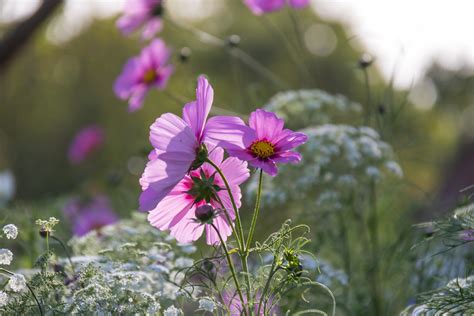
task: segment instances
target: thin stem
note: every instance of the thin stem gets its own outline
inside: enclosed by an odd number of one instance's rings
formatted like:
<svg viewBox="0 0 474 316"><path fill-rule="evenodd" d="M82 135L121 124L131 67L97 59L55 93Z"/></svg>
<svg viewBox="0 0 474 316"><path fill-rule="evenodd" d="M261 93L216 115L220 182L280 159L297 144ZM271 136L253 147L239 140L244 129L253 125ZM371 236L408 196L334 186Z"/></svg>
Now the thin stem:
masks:
<svg viewBox="0 0 474 316"><path fill-rule="evenodd" d="M235 227L227 210L218 194L215 194L215 197L219 203L222 207L224 214L228 223L231 227L234 235L237 241L237 242L239 249L239 251L242 247L239 237L239 236Z"/></svg>
<svg viewBox="0 0 474 316"><path fill-rule="evenodd" d="M233 262L230 256L226 245L219 231L216 226L213 223L209 224L213 227L217 234L220 241L225 254L226 258L228 262L232 277L236 286L236 289L240 299L242 303L243 306L244 302L244 299L241 291L239 282L237 278ZM247 316L247 312L244 308L244 312Z"/></svg>
<svg viewBox="0 0 474 316"><path fill-rule="evenodd" d="M364 124L369 127L372 109L371 106L371 95L370 86L369 75L366 67L363 68L364 79L366 91L366 98L365 115Z"/></svg>
<svg viewBox="0 0 474 316"><path fill-rule="evenodd" d="M72 269L73 273L74 275L75 273L75 268L71 258L70 254L65 245L60 239L52 235L51 234L51 238L59 243L63 249L67 257Z"/></svg>
<svg viewBox="0 0 474 316"><path fill-rule="evenodd" d="M263 181L263 171L264 170L260 169L259 174L259 181L256 199L256 202L254 211L251 224L250 230L248 235L247 242L245 250L247 255L248 255L251 244L256 226L257 220L259 213L261 198L262 187Z"/></svg>
<svg viewBox="0 0 474 316"><path fill-rule="evenodd" d="M40 315L43 316L44 314L42 307L38 299L30 285L26 281L26 285L33 297L35 301L40 312ZM9 276L12 276L16 274L12 272L3 268L0 268L0 271Z"/></svg>
<svg viewBox="0 0 474 316"><path fill-rule="evenodd" d="M373 180L370 184L369 192L370 196L370 215L368 225L371 243L371 268L370 275L372 295L373 306L375 315L381 315L381 308L382 304L380 295L379 272L379 255L378 251L379 247L378 236L378 224L377 207L376 192L375 183Z"/></svg>
<svg viewBox="0 0 474 316"><path fill-rule="evenodd" d="M342 250L342 256L344 263L344 268L347 274L348 278L348 284L350 284L351 280L351 256L349 242L349 238L347 233L347 229L345 221L344 216L341 212L337 212L338 219L339 223L339 227L341 228ZM347 301L348 300L349 292L349 287L344 287L344 292L345 300Z"/></svg>
<svg viewBox="0 0 474 316"><path fill-rule="evenodd" d="M258 61L240 48L234 47L235 48L226 49L226 52L230 55L240 60L249 67L266 79L271 82L280 89L288 86L282 79L277 76L270 70L264 66ZM171 19L168 19L169 23L180 29L186 30L191 33L201 42L205 44L213 45L219 47L226 48L227 46L226 41L216 36L190 25L175 21Z"/></svg>

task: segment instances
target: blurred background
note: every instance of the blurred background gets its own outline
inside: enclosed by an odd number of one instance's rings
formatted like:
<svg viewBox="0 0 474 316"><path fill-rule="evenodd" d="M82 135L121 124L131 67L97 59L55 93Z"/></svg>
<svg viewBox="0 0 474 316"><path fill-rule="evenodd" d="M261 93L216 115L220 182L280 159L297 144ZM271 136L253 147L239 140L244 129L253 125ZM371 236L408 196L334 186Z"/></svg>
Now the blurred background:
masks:
<svg viewBox="0 0 474 316"><path fill-rule="evenodd" d="M314 0L309 8L292 12L285 10L260 17L255 17L241 1L219 0L166 0L164 30L160 35L174 50L172 61L176 68L165 91L153 91L147 96L143 109L133 113L128 112L126 103L115 97L112 86L127 59L138 54L144 44L138 36L123 37L114 25L123 5L122 0L75 0L53 1L27 0L0 0L0 218L31 217L57 215L71 196L87 197L99 194L109 196L114 211L125 217L135 211L140 190L138 183L149 151L148 132L150 124L163 112L179 113L184 103L194 98L195 81L199 73L206 73L215 90L216 114L232 112L244 114L266 103L271 96L282 90L316 88L345 95L349 99L363 104L367 102L366 70L369 78L370 98L376 118L373 126L394 149L397 158L404 171L404 179L385 189L381 204L387 206L387 227L412 224L439 216L463 199L463 189L474 183L474 44L472 37L474 4L469 0L444 1ZM68 157L68 150L78 132L86 126L97 126L103 131L103 140L86 160L74 164ZM282 82L273 82L228 53L236 45L273 72ZM179 22L218 36L227 44L222 47L209 44L207 38L179 27ZM282 219L292 215L290 209L285 209L260 231L260 237L277 228ZM40 9L44 11L40 21L30 29L20 26ZM356 125L362 122L359 117L348 117L345 122ZM403 307L409 297L401 297L394 308ZM386 115L391 109L397 109L397 117ZM49 1L51 8L44 7Z"/></svg>

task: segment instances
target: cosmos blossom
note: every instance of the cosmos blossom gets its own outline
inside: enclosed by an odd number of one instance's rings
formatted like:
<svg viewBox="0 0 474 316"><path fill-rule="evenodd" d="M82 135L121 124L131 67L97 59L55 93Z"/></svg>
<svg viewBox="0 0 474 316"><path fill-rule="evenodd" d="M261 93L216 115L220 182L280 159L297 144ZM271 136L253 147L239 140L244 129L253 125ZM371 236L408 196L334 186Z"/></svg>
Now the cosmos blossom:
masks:
<svg viewBox="0 0 474 316"><path fill-rule="evenodd" d="M244 304L236 292L228 291L224 291L222 297L224 305L229 307L230 316L239 316L243 314L244 308L247 303L247 299L244 295ZM278 307L274 304L273 299L269 298L266 303L264 301L261 307L260 302L261 294L258 292L255 298L254 310L254 314L259 316L268 315L273 316L280 315Z"/></svg>
<svg viewBox="0 0 474 316"><path fill-rule="evenodd" d="M249 126L246 126L244 122L238 119L232 125L220 124L219 131L215 130L211 135L215 144L226 149L230 156L233 156L248 162L253 167L260 168L271 176L275 176L278 172L277 163L298 163L301 159L301 155L297 152L291 150L307 141L307 137L304 133L296 132L284 128L284 120L280 119L274 113L258 109L251 113L249 120ZM216 117L216 119L222 121L222 118Z"/></svg>
<svg viewBox="0 0 474 316"><path fill-rule="evenodd" d="M101 127L95 125L91 125L83 128L76 134L68 149L68 155L69 161L73 164L78 164L82 162L102 147L104 140L104 133Z"/></svg>
<svg viewBox="0 0 474 316"><path fill-rule="evenodd" d="M260 15L271 12L281 10L286 4L295 9L300 9L306 7L309 3L310 0L244 0L244 2L255 15Z"/></svg>
<svg viewBox="0 0 474 316"><path fill-rule="evenodd" d="M122 16L117 21L116 25L124 35L129 35L138 29L142 27L142 38L145 40L151 40L156 34L162 30L163 26L163 22L161 16L163 11L162 0L127 0L124 7Z"/></svg>
<svg viewBox="0 0 474 316"><path fill-rule="evenodd" d="M108 198L102 195L98 195L87 201L83 201L78 198L74 198L68 201L64 207L63 210L66 216L72 224L72 230L75 236L82 236L93 230L98 230L103 227L114 223L118 221L118 217L114 211Z"/></svg>
<svg viewBox="0 0 474 316"><path fill-rule="evenodd" d="M116 95L123 100L129 100L129 111L136 111L142 107L145 96L150 89L155 88L164 90L170 77L174 70L173 66L168 64L171 52L167 47L164 41L160 39L155 39L141 51L140 55L129 59L123 68L122 72L116 80L114 86L114 90Z"/></svg>
<svg viewBox="0 0 474 316"><path fill-rule="evenodd" d="M196 240L206 231L206 244L213 245L220 242L217 232L210 224L203 224L196 220L196 209L201 206L209 204L216 210L223 209L220 200L233 221L235 216L228 192L225 188L222 178L210 164L205 163L198 168L192 171L184 177L154 209L149 212L148 219L151 224L161 230L170 230L170 234L180 242L191 242ZM249 178L249 172L246 162L231 157L224 160L224 149L216 147L209 151L209 159L218 166L224 174L229 184L231 192L239 209L241 203L241 191L239 185ZM227 221L224 212L219 212L212 221L224 240L232 233L232 228Z"/></svg>
<svg viewBox="0 0 474 316"><path fill-rule="evenodd" d="M210 145L216 134L221 135L221 127L241 126L241 120L233 117L217 117L207 120L213 102L214 92L212 87L204 76L199 76L196 91L196 100L186 104L183 109L183 118L171 113L166 113L160 116L150 127L150 142L154 148L149 156L149 160L140 181L143 191L139 197L140 210L145 211L153 210L157 205L185 176L190 171L199 167L206 160L208 151L206 143ZM228 134L230 140L238 141L240 135Z"/></svg>

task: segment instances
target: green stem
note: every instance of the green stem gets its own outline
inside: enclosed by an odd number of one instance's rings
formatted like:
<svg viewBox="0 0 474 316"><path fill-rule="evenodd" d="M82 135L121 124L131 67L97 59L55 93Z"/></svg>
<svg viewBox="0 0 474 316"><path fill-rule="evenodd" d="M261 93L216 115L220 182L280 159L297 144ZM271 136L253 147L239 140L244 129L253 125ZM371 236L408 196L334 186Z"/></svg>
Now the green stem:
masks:
<svg viewBox="0 0 474 316"><path fill-rule="evenodd" d="M380 295L381 292L379 276L379 255L378 224L377 207L376 192L375 183L373 180L370 184L370 202L370 215L368 225L370 235L371 245L371 269L370 274L372 297L372 302L374 310L375 315L381 315L381 309L382 303Z"/></svg>
<svg viewBox="0 0 474 316"><path fill-rule="evenodd" d="M206 159L206 162L210 164L220 175L224 183L230 199L235 214L238 236L237 240L241 239L240 240L239 247L239 254L242 264L243 272L244 272L247 285L247 298L248 298L247 302L250 302L252 300L251 293L251 285L250 278L247 261L248 256L247 252L244 248L246 244L245 243L245 239L241 221L237 206L228 182L225 176L219 167L213 162L209 159Z"/></svg>
<svg viewBox="0 0 474 316"><path fill-rule="evenodd" d="M219 231L216 226L213 223L209 224L213 227L216 232L218 236L225 254L226 258L228 262L232 277L234 281L238 294L243 306L244 300L243 295L240 286L239 282L237 278L233 262L230 256L226 245ZM244 312L247 316L247 312L244 308Z"/></svg>
<svg viewBox="0 0 474 316"><path fill-rule="evenodd" d="M238 237L240 239L241 245L241 251L244 250L243 247L245 245L245 241L241 222L240 217L237 206L228 182L225 176L219 167L213 162L209 159L206 159L207 164L208 163L218 172L222 179L228 192L235 215L237 227Z"/></svg>
<svg viewBox="0 0 474 316"><path fill-rule="evenodd" d="M221 199L218 194L215 194L215 197L221 206L225 216L228 223L232 229L234 235L237 241L239 249L239 251L242 247L241 243L234 224L233 223L229 214Z"/></svg>
<svg viewBox="0 0 474 316"><path fill-rule="evenodd" d="M39 310L41 316L45 315L44 314L42 307L38 299L33 290L28 283L27 281L26 284L26 285L33 297L36 303ZM0 268L0 272L2 272L8 276L12 276L16 274L3 268Z"/></svg>
<svg viewBox="0 0 474 316"><path fill-rule="evenodd" d="M70 254L65 245L60 239L52 235L51 234L51 238L59 243L63 249L67 257L72 269L73 273L74 275L75 273L75 268L71 258Z"/></svg>
<svg viewBox="0 0 474 316"><path fill-rule="evenodd" d="M260 169L259 174L259 181L256 199L256 202L254 211L251 224L250 230L248 236L245 250L247 255L248 255L251 244L256 226L257 220L259 213L261 198L262 187L263 181L263 171L264 170Z"/></svg>
<svg viewBox="0 0 474 316"><path fill-rule="evenodd" d="M372 112L371 103L371 96L370 85L369 76L367 68L363 68L364 79L366 92L366 98L365 115L365 119L364 124L367 126L371 125L370 124L370 120Z"/></svg>

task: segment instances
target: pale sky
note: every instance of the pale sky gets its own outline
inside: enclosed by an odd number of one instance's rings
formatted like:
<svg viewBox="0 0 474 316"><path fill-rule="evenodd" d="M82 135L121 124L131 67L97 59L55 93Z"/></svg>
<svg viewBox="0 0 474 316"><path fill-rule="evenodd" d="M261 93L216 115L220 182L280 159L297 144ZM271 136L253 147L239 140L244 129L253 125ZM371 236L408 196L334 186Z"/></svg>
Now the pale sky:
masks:
<svg viewBox="0 0 474 316"><path fill-rule="evenodd" d="M406 88L421 81L426 70L434 60L438 60L443 66L456 70L460 68L474 68L474 17L474 0L313 0L312 8L323 19L342 22L347 27L347 33L364 46L369 53L376 57L376 64L388 80L396 67L395 83L397 87ZM55 43L60 44L77 34L95 18L108 17L119 12L124 0L67 0L64 14L50 25L47 32L48 39ZM209 16L225 7L225 0L168 0L169 12L176 14L194 14L202 18ZM40 0L0 0L0 22L15 20L29 14L38 4ZM323 55L332 52L330 48L338 44L333 42L324 25L313 25L305 32L305 37L319 35L327 43L322 48L316 44L311 48L317 53ZM208 10L204 12L200 9L204 7Z"/></svg>

